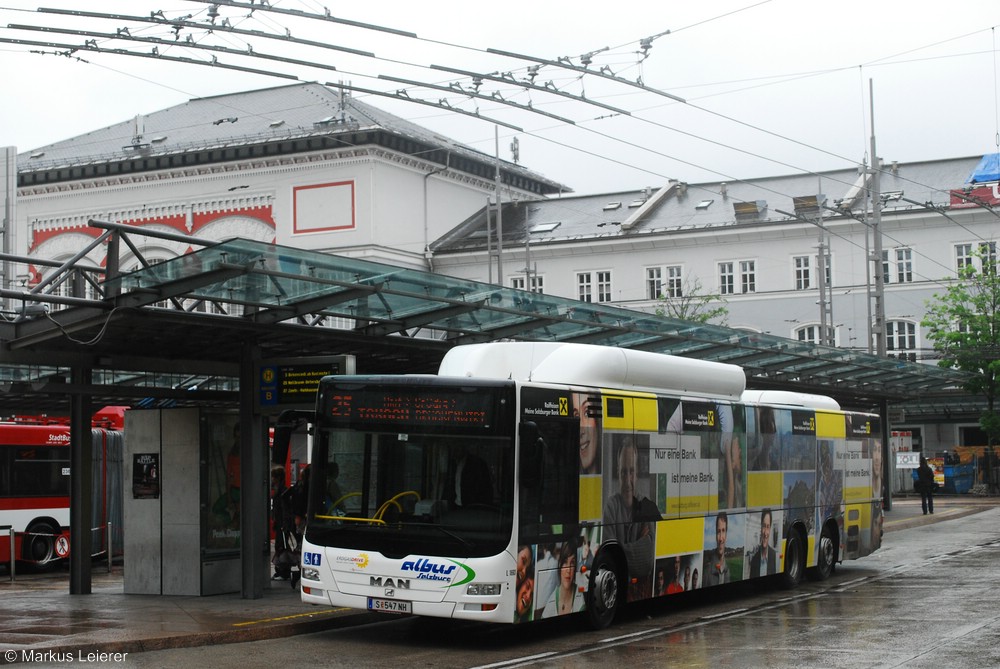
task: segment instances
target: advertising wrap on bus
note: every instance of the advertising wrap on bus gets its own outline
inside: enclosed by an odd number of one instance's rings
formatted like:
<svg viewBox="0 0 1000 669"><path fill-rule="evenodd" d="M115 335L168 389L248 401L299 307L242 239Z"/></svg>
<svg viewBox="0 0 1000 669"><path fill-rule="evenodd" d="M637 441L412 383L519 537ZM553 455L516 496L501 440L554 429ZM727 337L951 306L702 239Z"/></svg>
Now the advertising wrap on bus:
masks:
<svg viewBox="0 0 1000 669"><path fill-rule="evenodd" d="M317 396L308 519L302 555L302 599L307 602L388 612L516 623L581 612L593 627L608 626L625 603L770 575L788 587L807 575L824 579L839 561L866 556L881 545L882 444L878 416L844 412L829 398L771 391L744 393L744 373L731 366L636 351L579 345L502 343L458 347L444 359L441 376L333 376L323 379ZM656 387L656 379L671 379L681 387Z"/></svg>

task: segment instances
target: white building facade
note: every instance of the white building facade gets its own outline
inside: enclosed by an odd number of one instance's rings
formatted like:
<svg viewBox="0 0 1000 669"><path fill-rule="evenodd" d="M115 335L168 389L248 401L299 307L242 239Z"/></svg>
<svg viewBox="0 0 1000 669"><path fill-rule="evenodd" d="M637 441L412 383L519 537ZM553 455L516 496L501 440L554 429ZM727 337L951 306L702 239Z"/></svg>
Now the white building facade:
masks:
<svg viewBox="0 0 1000 669"><path fill-rule="evenodd" d="M934 350L921 323L929 301L946 290L964 264L978 263L981 251L995 257L1000 216L991 206L1000 204L996 184L969 181L982 157L903 165L884 165L881 174L881 263L868 263L875 255L872 207L865 197L872 178L864 169L723 183L687 184L672 182L662 188L509 205L502 258L506 285L592 302L601 302L648 312L666 311L693 298L707 298L706 307L724 307L726 326L820 344L825 342L850 351L878 351L873 334L878 318L874 271L881 271L884 279L884 311L887 355L915 362L935 363ZM436 272L484 281L486 266L497 263L496 241L492 255L484 246L481 217L470 219L432 246ZM932 451L985 443L973 414L951 423L939 416L928 422L908 422L904 412L894 412L893 429L912 429L916 443Z"/></svg>
<svg viewBox="0 0 1000 669"><path fill-rule="evenodd" d="M91 219L186 235L209 241L238 237L380 261L411 268L427 267L426 250L432 241L483 206L495 189L498 168L508 197L537 197L565 188L511 163L498 161L319 84L304 84L194 100L185 104L21 154L17 162L18 182L13 231L5 251L62 262L103 232L88 225ZM171 258L191 250L182 243L151 239L141 252L150 262ZM31 268L9 278L8 285L30 286L42 279L44 268ZM99 266L105 261L98 249L87 258Z"/></svg>

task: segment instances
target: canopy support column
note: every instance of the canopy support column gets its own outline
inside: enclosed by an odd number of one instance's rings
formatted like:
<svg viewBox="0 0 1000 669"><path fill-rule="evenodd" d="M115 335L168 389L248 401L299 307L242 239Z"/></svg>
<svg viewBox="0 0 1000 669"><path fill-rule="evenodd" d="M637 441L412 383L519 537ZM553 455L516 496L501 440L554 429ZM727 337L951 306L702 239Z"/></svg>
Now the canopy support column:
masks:
<svg viewBox="0 0 1000 669"><path fill-rule="evenodd" d="M93 441L91 431L91 419L92 411L90 397L82 393L76 393L71 396L70 434L70 482L71 486L70 513L70 594L92 594L91 572L93 497ZM88 367L73 367L71 371L71 382L74 387L84 388L91 386L92 370Z"/></svg>

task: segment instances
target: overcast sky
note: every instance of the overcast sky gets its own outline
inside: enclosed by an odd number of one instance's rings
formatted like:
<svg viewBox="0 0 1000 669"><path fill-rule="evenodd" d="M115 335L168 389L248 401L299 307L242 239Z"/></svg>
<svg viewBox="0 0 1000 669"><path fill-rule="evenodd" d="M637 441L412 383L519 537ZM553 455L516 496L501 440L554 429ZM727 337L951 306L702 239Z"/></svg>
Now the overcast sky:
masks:
<svg viewBox="0 0 1000 669"><path fill-rule="evenodd" d="M355 92L356 97L489 154L511 159L511 141L517 137L521 164L582 194L662 186L670 177L691 183L847 168L867 158L871 128L869 85L874 87L875 134L880 157L903 162L974 156L998 151L998 4L987 2L911 0L804 0L555 2L546 0L475 3L447 0L328 3L332 17L410 32L416 37L232 6L219 6L215 24L333 45L373 56L220 30L211 32L211 3L190 1L102 0L45 0L41 2L0 1L0 69L5 87L0 112L0 146L13 145L23 152L201 97L285 85L292 79L106 52L112 49L207 61L293 76L302 81L337 82L457 107L506 126L419 104ZM39 6L149 18L153 13L201 25L177 27L125 18L99 19L36 12ZM606 73L605 79L548 63L529 73L538 62L488 53L488 48L581 67L584 55L593 52L589 69ZM106 51L56 55L60 47L14 44L11 39L83 46L88 39ZM325 14L322 0L271 0L270 6ZM501 82L483 79L477 90L492 101L463 94L476 89L471 77L434 66L507 78ZM10 23L101 33L84 35L11 29ZM127 28L130 37L168 39L170 45L103 37ZM266 54L323 64L324 68L260 58ZM240 51L244 55L193 48L194 44ZM398 79L449 88L420 87ZM553 91L532 90L524 82Z"/></svg>

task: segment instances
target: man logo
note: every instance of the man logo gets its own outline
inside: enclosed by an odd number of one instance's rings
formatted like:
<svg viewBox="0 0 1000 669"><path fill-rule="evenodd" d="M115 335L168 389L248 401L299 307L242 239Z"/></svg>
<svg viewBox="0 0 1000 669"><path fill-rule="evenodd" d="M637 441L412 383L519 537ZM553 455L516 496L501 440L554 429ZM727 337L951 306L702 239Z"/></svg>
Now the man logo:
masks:
<svg viewBox="0 0 1000 669"><path fill-rule="evenodd" d="M370 587L383 587L387 589L397 588L398 589L410 589L410 580L397 578L373 576L370 579Z"/></svg>

